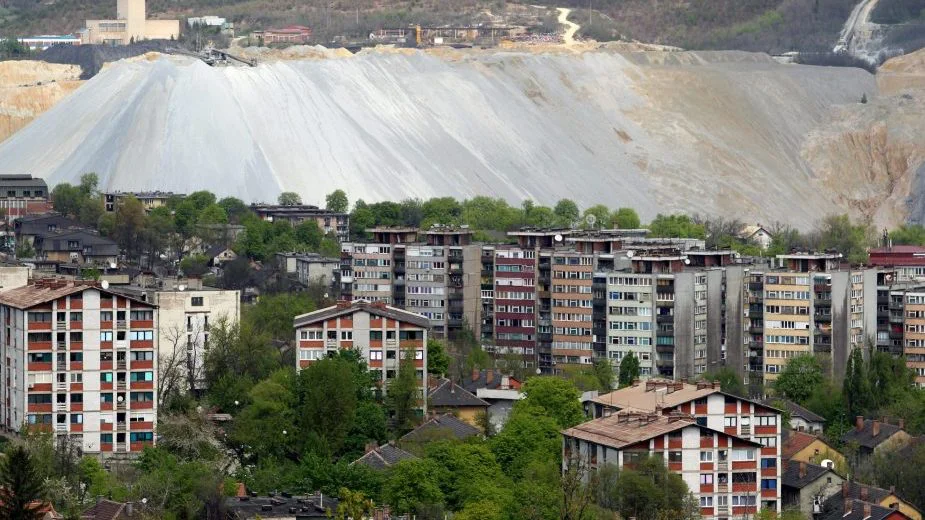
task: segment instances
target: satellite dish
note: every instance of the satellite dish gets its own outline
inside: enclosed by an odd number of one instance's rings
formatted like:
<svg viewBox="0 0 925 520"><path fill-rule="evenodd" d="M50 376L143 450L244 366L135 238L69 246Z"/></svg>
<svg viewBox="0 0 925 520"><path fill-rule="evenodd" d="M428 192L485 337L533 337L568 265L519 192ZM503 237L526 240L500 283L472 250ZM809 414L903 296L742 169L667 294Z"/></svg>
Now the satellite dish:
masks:
<svg viewBox="0 0 925 520"><path fill-rule="evenodd" d="M119 395L117 398L117 401L121 403L122 402L124 401L124 397L123 395Z"/></svg>
<svg viewBox="0 0 925 520"><path fill-rule="evenodd" d="M732 256L734 257L732 258L740 258L740 256L741 256L739 252L734 252Z"/></svg>
<svg viewBox="0 0 925 520"><path fill-rule="evenodd" d="M635 255L635 251L633 250L629 250L625 253L627 258L633 258Z"/></svg>
<svg viewBox="0 0 925 520"><path fill-rule="evenodd" d="M684 262L685 265L689 265L691 263L689 258L684 258L683 262Z"/></svg>
<svg viewBox="0 0 925 520"><path fill-rule="evenodd" d="M168 256L167 255L162 253L162 254L159 255L159 258L162 260L167 260Z"/></svg>
<svg viewBox="0 0 925 520"><path fill-rule="evenodd" d="M178 290L181 291L181 292L186 290L186 285L181 284L181 285L178 286Z"/></svg>
<svg viewBox="0 0 925 520"><path fill-rule="evenodd" d="M101 284L101 287L104 289L108 289L109 287L109 281L105 280L103 280Z"/></svg>
<svg viewBox="0 0 925 520"><path fill-rule="evenodd" d="M557 242L562 242L563 238L564 237L560 234L556 234L553 239Z"/></svg>
<svg viewBox="0 0 925 520"><path fill-rule="evenodd" d="M110 262L109 265L110 268L115 269L117 268L117 263L115 262Z"/></svg>
<svg viewBox="0 0 925 520"><path fill-rule="evenodd" d="M596 216L593 214L588 214L585 218L586 223L591 227L592 227L596 224L597 220Z"/></svg>
<svg viewBox="0 0 925 520"><path fill-rule="evenodd" d="M834 469L834 464L833 460L829 459L825 459L823 460L822 460L820 465L827 468L832 469Z"/></svg>

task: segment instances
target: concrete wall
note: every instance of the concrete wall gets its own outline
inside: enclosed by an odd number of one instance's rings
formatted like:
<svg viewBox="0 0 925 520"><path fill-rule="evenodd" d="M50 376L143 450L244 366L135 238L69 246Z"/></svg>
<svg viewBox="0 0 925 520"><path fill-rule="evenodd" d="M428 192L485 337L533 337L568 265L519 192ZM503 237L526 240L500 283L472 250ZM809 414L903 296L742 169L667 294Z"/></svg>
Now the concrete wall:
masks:
<svg viewBox="0 0 925 520"><path fill-rule="evenodd" d="M832 340L831 363L832 374L836 381L840 381L844 378L848 357L851 351L850 334L850 292L851 288L849 271L836 271L831 274L832 314Z"/></svg>
<svg viewBox="0 0 925 520"><path fill-rule="evenodd" d="M707 371L714 371L719 368L721 363L723 340L722 336L723 322L723 288L724 270L716 269L707 272L707 356L706 360L707 366Z"/></svg>
<svg viewBox="0 0 925 520"><path fill-rule="evenodd" d="M741 266L731 266L726 268L726 311L725 315L726 337L725 345L726 351L725 365L732 368L741 379L745 374L744 367L745 363L743 329L744 309L744 291L745 269Z"/></svg>
<svg viewBox="0 0 925 520"><path fill-rule="evenodd" d="M674 321L674 379L693 378L693 364L694 348L693 344L694 312L694 279L697 273L689 272L683 272L674 274L675 284Z"/></svg>
<svg viewBox="0 0 925 520"><path fill-rule="evenodd" d="M27 285L31 269L29 267L21 266L0 266L0 291L12 289Z"/></svg>

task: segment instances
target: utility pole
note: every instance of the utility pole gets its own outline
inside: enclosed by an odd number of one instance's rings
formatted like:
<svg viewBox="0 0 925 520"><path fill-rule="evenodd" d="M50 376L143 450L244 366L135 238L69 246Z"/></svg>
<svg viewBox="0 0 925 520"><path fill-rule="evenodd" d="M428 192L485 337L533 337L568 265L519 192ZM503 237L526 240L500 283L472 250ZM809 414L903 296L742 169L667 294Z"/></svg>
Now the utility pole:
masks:
<svg viewBox="0 0 925 520"><path fill-rule="evenodd" d="M589 23L588 21L589 29L592 23L592 0L589 0Z"/></svg>

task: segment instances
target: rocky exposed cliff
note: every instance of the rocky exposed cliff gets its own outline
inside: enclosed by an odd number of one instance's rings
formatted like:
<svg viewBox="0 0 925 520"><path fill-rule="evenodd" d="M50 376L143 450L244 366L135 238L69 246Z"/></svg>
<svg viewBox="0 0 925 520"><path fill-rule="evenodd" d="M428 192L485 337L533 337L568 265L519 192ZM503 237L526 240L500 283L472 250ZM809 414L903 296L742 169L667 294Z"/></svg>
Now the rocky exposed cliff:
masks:
<svg viewBox="0 0 925 520"><path fill-rule="evenodd" d="M69 65L57 65L34 61L0 61L0 141L2 141L43 113L72 92L83 83L77 80L81 73L80 67Z"/></svg>

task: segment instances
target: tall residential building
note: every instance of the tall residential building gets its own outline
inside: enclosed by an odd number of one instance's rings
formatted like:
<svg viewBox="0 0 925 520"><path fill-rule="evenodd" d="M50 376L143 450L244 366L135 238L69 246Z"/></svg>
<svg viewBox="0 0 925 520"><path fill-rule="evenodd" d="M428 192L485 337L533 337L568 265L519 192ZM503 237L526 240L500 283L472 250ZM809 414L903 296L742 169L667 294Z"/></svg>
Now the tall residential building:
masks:
<svg viewBox="0 0 925 520"><path fill-rule="evenodd" d="M717 454L711 459L698 459L702 462L715 462L719 464L708 473L715 473L712 480L696 482L699 471L697 453L693 453L690 466L683 464L686 459L677 460L677 455L665 457L671 469L679 469L693 492L699 485L732 483L732 487L717 491L723 494L750 491L759 507L780 511L781 497L781 442L782 428L781 411L758 402L722 392L718 382L700 382L696 384L660 379L651 379L598 397L593 400L594 416L600 418L630 412L668 416L683 414L690 417L697 426L728 435L732 444L707 443L707 447L749 447L752 451L746 458ZM682 462L681 467L672 467L671 462ZM734 512L730 515L716 513L717 517L735 516Z"/></svg>
<svg viewBox="0 0 925 520"><path fill-rule="evenodd" d="M126 45L135 42L155 39L174 40L180 37L180 20L160 20L146 19L146 0L117 0L117 11L115 19L105 20L87 20L85 29L81 31L81 43L87 44Z"/></svg>
<svg viewBox="0 0 925 520"><path fill-rule="evenodd" d="M59 437L68 436L86 453L110 456L140 452L147 445L153 444L157 415L157 388L158 311L154 304L118 294L91 283L47 279L37 281L27 286L0 292L0 319L4 327L2 350L4 381L1 386L4 400L3 425L8 431L17 431L24 426L52 431Z"/></svg>
<svg viewBox="0 0 925 520"><path fill-rule="evenodd" d="M334 212L311 205L284 205L252 204L251 208L261 219L272 222L279 221L285 221L295 226L307 221L315 222L325 234L334 233L339 241L344 242L348 240L350 228L349 221L349 214Z"/></svg>
<svg viewBox="0 0 925 520"><path fill-rule="evenodd" d="M53 207L49 197L49 192L46 182L40 178L34 178L29 174L23 175L0 175L0 209L4 210L7 220L11 221L27 215L46 213L52 211Z"/></svg>
<svg viewBox="0 0 925 520"><path fill-rule="evenodd" d="M342 301L334 306L298 316L294 320L297 348L296 365L297 371L306 368L314 361L325 358L330 354L342 349L356 349L375 375L377 386L387 392L388 385L398 374L401 359L410 352L414 357L414 363L420 390L421 408L426 412L424 393L426 387L427 359L426 347L430 322L423 316L377 302L356 301L350 302Z"/></svg>

